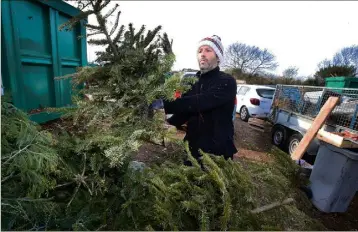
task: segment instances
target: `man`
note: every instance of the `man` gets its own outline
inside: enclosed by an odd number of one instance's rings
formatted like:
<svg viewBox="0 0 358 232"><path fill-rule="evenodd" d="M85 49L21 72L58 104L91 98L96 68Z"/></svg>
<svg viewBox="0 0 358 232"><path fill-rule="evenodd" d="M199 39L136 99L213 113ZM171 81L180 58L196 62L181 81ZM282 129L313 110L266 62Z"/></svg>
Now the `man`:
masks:
<svg viewBox="0 0 358 232"><path fill-rule="evenodd" d="M224 52L223 46L219 37L214 35L201 40L198 46L197 53L197 57L200 69L197 75L199 79L189 91L174 101L164 101L164 107L166 114L174 114L168 121L169 124L179 127L187 121L187 132L184 140L188 141L191 153L196 159L200 160L199 148L205 152L216 155L223 155L226 159L233 158L233 155L237 152L233 140L234 133L233 120L232 121L237 86L234 78L226 73L220 71L219 64L223 62Z"/></svg>

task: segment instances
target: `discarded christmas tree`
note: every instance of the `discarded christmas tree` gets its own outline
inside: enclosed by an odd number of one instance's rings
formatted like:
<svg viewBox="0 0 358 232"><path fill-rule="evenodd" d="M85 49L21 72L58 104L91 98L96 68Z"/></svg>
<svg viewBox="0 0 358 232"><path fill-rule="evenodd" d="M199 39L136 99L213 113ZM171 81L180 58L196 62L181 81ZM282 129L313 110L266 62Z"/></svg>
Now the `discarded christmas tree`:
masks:
<svg viewBox="0 0 358 232"><path fill-rule="evenodd" d="M121 225L123 230L162 230L169 231L180 230L189 231L202 230L207 231L232 230L236 231L241 230L321 230L325 229L321 224L308 216L302 209L309 210L309 202L305 195L297 189L301 181L298 175L298 168L287 155L277 149L272 149L272 154L268 154L272 162L266 163L259 163L244 159L239 162L230 160L226 161L223 157L214 156L203 154L204 171L193 157L189 157L195 166L189 167L168 162L160 166L156 166L141 170L128 170L125 177L124 186L120 194L127 200L122 206L123 210L116 220L116 226ZM276 202L277 208L266 207ZM290 204L281 203L286 201Z"/></svg>
<svg viewBox="0 0 358 232"><path fill-rule="evenodd" d="M111 162L111 166L120 166L125 158L129 156L140 147L143 142L148 142L160 144L168 134L168 130L163 127L165 120L163 113L153 111L151 104L155 99L173 99L175 90L186 91L189 87L188 83L182 83L178 76L165 80L170 73L175 57L172 51L172 43L166 34L160 35L161 26L146 32L144 25L137 32L131 23L127 29L123 26L119 26L120 11L117 12L118 5L104 13L110 1L95 0L97 1L79 1L79 6L83 13L61 26L61 29L72 29L78 23L84 23L88 30L89 44L103 46L105 51L97 52L98 57L96 61L100 65L96 67L83 67L76 74L58 78L57 79L72 77L73 85L77 86L85 83L86 87L80 91L80 95L90 96L91 101L78 97L74 99L75 108L66 110L73 119L79 131L85 131L88 143L92 145L96 144L105 149L105 155ZM95 15L98 25L92 25L82 21L90 15ZM113 27L108 30L108 20L111 15L116 15ZM94 35L103 37L94 39Z"/></svg>
<svg viewBox="0 0 358 232"><path fill-rule="evenodd" d="M61 27L70 29L77 23L85 23L82 19L92 14L97 18L98 25L86 25L92 35L103 35L101 39L91 39L90 43L103 45L106 49L98 54L99 67L84 67L71 77L75 87L86 82L86 86L72 101L76 107L63 109L70 120L51 129L51 134L41 131L14 107L6 103L2 105L2 130L2 230L201 230L314 230L323 229L293 204L257 214L252 209L289 197L299 200L305 199L296 189L297 168L291 160L275 150L275 162L268 164L259 164L243 160L239 163L204 154L204 170L196 164L191 168L169 160L160 166L147 167L132 161L134 153L143 142L160 143L167 132L163 127L164 117L151 109L151 102L157 98L173 99L175 89L185 92L190 86L180 81L178 76L165 80L165 76L170 72L174 59L169 40L166 35L159 36L160 27L146 33L143 27L136 33L132 25L119 27L119 13L115 13L118 7L110 9L108 13L103 13L110 0L78 1L83 13ZM112 13L117 15L112 30L107 28L107 20ZM79 96L91 96L92 101ZM194 164L195 160L189 155Z"/></svg>
<svg viewBox="0 0 358 232"><path fill-rule="evenodd" d="M42 220L47 220L49 215L54 209L53 205L50 201L54 198L48 197L48 193L56 184L56 180L53 175L56 175L57 167L60 161L55 149L51 145L54 141L51 134L39 131L35 124L30 121L25 113L19 110L2 97L1 106L1 193L2 229L9 230L15 228L19 230L28 230L36 227L35 224Z"/></svg>
<svg viewBox="0 0 358 232"><path fill-rule="evenodd" d="M150 106L152 101L158 98L173 99L174 88L184 90L189 87L181 84L178 77L174 77L164 83L174 61L174 56L171 50L171 43L166 34L160 35L160 26L146 33L144 26L136 33L131 23L126 30L124 26L119 27L119 18L120 12L116 13L117 6L104 15L103 12L110 1L79 1L80 8L85 11L60 29L70 29L78 23L84 23L83 19L91 14L97 18L98 25L86 25L90 32L89 37L94 34L103 35L105 39L90 39L88 43L104 45L106 52L99 53L97 62L102 64L96 67L83 67L71 76L74 88L85 83L86 87L78 92L73 98L73 102L76 107L59 109L74 123L66 128L63 124L51 137L48 133L38 131L25 115L15 108L3 116L9 119L2 124L2 161L4 183L2 196L6 213L2 216L4 228L12 230L24 229L57 229L67 230L74 229L87 229L94 230L106 227L104 220L109 223L120 210L122 199L116 195L120 192L121 178L132 155L144 141L160 144L167 132L163 127L164 119L162 114L156 114ZM114 26L110 32L107 28L108 17L117 14ZM87 100L82 97L89 94L94 97L92 101ZM9 103L4 103L2 112L6 113L5 105ZM18 115L24 117L22 121L17 119ZM70 76L56 78L69 78ZM102 216L105 211L107 216Z"/></svg>
<svg viewBox="0 0 358 232"><path fill-rule="evenodd" d="M203 159L204 171L197 163L193 157L189 157L195 166L189 167L168 161L158 166L144 167L133 162L129 166L125 164L120 168L110 168L107 159L98 147L83 147L82 140L72 136L51 136L45 132L38 131L36 126L27 119L26 115L8 103L2 103L2 149L2 230L188 230L324 230L325 228L299 209L298 205L309 210L309 201L298 190L298 168L289 157L276 149L272 149L272 163L257 163L249 160L233 161L205 154ZM253 210L277 201L281 202L289 197L295 199L295 202L262 212Z"/></svg>

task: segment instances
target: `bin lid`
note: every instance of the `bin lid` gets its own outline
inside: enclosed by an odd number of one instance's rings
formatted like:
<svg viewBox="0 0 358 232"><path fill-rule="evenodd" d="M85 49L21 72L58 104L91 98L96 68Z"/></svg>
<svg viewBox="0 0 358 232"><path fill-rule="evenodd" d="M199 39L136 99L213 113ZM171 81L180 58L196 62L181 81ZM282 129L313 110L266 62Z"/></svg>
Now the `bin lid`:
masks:
<svg viewBox="0 0 358 232"><path fill-rule="evenodd" d="M321 145L326 146L328 149L337 153L339 153L346 156L351 159L356 160L358 160L358 150L357 148L353 149L349 149L341 148L335 146L327 143L323 141L320 141Z"/></svg>

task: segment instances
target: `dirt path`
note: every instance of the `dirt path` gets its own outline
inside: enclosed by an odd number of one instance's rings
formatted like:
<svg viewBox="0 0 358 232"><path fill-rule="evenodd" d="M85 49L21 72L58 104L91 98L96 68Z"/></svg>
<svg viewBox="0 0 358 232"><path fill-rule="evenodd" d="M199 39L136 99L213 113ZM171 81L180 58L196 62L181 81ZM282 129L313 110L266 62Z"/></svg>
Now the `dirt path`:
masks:
<svg viewBox="0 0 358 232"><path fill-rule="evenodd" d="M269 161L267 154L272 148L271 139L271 134L268 127L264 132L255 129L246 122L241 121L238 117L234 123L235 131L234 142L239 152L235 156L235 158L243 157L259 161Z"/></svg>

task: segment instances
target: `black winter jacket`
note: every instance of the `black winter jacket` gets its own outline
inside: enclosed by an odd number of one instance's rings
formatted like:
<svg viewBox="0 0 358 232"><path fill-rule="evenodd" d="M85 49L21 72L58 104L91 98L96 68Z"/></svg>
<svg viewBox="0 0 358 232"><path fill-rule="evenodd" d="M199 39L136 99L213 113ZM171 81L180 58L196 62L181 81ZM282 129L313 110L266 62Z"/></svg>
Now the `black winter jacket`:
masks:
<svg viewBox="0 0 358 232"><path fill-rule="evenodd" d="M168 121L170 124L178 127L187 122L187 132L184 140L189 142L190 151L195 158L200 157L198 149L202 149L205 152L216 155L223 155L226 159L231 158L237 151L233 142L234 130L232 117L233 113L237 87L235 79L231 76L223 72L218 67L204 74L197 73L199 80L193 85L192 89L182 96L174 101L164 101L164 109L167 114L174 114Z"/></svg>

